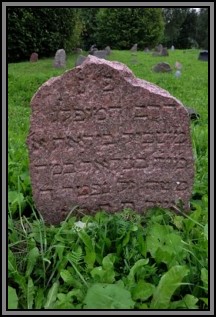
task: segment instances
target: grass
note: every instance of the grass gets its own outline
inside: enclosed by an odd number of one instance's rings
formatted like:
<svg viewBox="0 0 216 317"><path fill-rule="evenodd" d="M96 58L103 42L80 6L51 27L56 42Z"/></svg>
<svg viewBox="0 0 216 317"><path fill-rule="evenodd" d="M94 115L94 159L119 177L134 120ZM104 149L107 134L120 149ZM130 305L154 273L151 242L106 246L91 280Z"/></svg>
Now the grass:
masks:
<svg viewBox="0 0 216 317"><path fill-rule="evenodd" d="M9 308L26 309L139 309L208 309L208 102L208 66L206 62L198 61L198 50L175 50L167 57L153 57L150 53L138 52L136 65L132 63L130 51L113 51L109 59L125 63L137 77L150 81L167 90L184 104L195 109L200 115L199 121L191 122L191 132L196 171L190 214L184 215L180 209L178 214L159 208L150 209L144 216L127 209L113 215L108 214L102 211L93 216L87 215L73 216L73 210L68 218L58 226L47 226L39 216L32 199L28 155L26 143L29 128L30 108L30 100L38 88L51 77L61 75L66 69L54 69L51 59L43 59L35 63L24 62L8 65L8 280ZM175 78L174 73L161 74L152 72L152 65L162 61L168 62L173 68L176 60L183 65L181 78ZM69 55L67 61L67 69L74 67L76 55Z"/></svg>

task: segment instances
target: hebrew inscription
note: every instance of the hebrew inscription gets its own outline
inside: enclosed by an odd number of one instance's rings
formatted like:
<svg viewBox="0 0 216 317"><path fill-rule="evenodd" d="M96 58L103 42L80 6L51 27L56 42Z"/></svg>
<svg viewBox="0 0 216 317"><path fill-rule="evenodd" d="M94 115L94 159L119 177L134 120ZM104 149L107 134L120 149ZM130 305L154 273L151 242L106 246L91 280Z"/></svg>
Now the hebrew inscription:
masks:
<svg viewBox="0 0 216 317"><path fill-rule="evenodd" d="M48 223L58 223L64 219L73 206L80 206L84 211L89 213L103 209L109 212L117 212L125 208L131 208L141 213L149 207L158 206L169 208L181 200L185 208L188 209L193 184L194 172L188 113L181 103L164 90L143 80L137 79L126 66L117 62L111 62L89 55L82 64L58 77L52 78L42 85L33 97L31 103L32 112L30 130L27 142L29 150L30 168L33 196L37 208Z"/></svg>

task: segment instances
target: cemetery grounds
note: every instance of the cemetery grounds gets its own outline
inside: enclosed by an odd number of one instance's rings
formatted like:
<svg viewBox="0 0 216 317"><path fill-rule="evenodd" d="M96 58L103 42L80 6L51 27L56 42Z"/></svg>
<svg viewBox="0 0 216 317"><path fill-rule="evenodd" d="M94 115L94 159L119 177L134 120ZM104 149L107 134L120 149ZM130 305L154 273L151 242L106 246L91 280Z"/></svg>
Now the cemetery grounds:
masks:
<svg viewBox="0 0 216 317"><path fill-rule="evenodd" d="M136 309L164 309L169 310L184 309L208 310L208 298L208 63L197 60L200 51L193 49L170 51L167 57L153 57L151 53L137 52L136 63L132 62L131 51L113 51L108 59L126 64L133 72L135 76L153 83L165 89L185 105L194 109L199 113L201 119L191 121L191 133L196 172L191 202L191 210L187 215L183 212L180 205L176 206L176 212L159 208L153 208L144 214L138 214L128 208L115 214L108 214L102 211L94 215L81 214L75 217L72 209L67 219L58 226L46 226L34 207L29 174L29 162L26 141L29 129L30 101L37 89L49 78L60 75L67 69L73 69L77 55L67 56L67 68L54 69L52 59L41 59L36 63L25 62L8 65L8 309ZM168 62L174 70L170 73L154 73L151 68L160 61ZM176 79L174 67L176 60L183 65L180 77Z"/></svg>

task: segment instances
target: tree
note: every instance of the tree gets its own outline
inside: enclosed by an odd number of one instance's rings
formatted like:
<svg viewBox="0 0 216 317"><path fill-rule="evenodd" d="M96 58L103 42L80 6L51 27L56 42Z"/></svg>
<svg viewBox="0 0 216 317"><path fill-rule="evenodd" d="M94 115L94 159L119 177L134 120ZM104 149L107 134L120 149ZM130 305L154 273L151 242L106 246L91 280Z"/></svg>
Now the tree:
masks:
<svg viewBox="0 0 216 317"><path fill-rule="evenodd" d="M196 35L197 41L199 45L202 49L208 49L209 35L208 36L209 13L209 9L207 8L201 8L198 15L197 24L197 33Z"/></svg>
<svg viewBox="0 0 216 317"><path fill-rule="evenodd" d="M164 8L163 10L163 14L165 25L164 37L163 42L165 45L169 47L173 45L176 47L180 47L178 43L178 39L180 34L182 24L183 24L190 9L191 8Z"/></svg>
<svg viewBox="0 0 216 317"><path fill-rule="evenodd" d="M96 40L95 34L97 29L97 23L96 16L100 9L101 8L81 8L83 9L79 9L80 18L81 18L82 27L81 40L81 44L83 49L88 50L91 46L91 45L95 44Z"/></svg>
<svg viewBox="0 0 216 317"><path fill-rule="evenodd" d="M183 49L190 48L194 46L197 46L196 38L197 20L198 14L197 16L196 10L192 9L190 9L186 12L186 16L185 19L180 28L180 30L179 35L177 39L178 47L182 48Z"/></svg>
<svg viewBox="0 0 216 317"><path fill-rule="evenodd" d="M76 34L79 30L77 27L79 21L78 18L78 13L76 8L49 8L9 7L7 13L8 54L8 62L23 60L28 58L33 51L38 52L40 57L53 55L58 48L64 48L67 52L74 46L75 46L79 39L79 35Z"/></svg>
<svg viewBox="0 0 216 317"><path fill-rule="evenodd" d="M96 17L97 23L96 38L98 47L104 47L108 45L116 49L129 49L133 44L137 43L139 48L143 48L146 46L152 47L159 42L163 34L163 20L162 13L160 8L100 8Z"/></svg>

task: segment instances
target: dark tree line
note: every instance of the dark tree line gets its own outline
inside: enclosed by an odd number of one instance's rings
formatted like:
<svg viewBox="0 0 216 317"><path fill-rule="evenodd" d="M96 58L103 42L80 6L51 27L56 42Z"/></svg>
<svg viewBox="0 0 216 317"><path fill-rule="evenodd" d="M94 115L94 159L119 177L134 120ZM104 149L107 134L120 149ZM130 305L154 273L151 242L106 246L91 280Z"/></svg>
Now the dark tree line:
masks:
<svg viewBox="0 0 216 317"><path fill-rule="evenodd" d="M10 62L28 59L31 53L34 51L39 53L40 57L46 57L53 56L57 49L64 48L67 52L71 52L73 48L78 47L88 50L92 44L96 44L98 48L103 48L108 45L113 49L129 49L133 44L137 43L140 49L147 47L151 48L160 43L168 47L174 46L181 49L196 47L208 49L208 8L203 8L198 12L190 8L81 8L65 8L9 7L7 10L7 18L8 60Z"/></svg>

